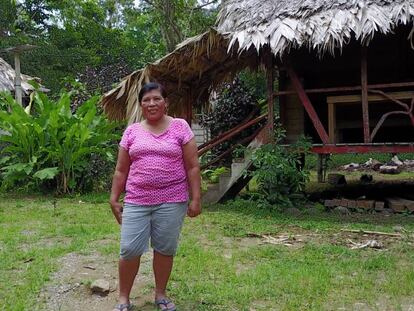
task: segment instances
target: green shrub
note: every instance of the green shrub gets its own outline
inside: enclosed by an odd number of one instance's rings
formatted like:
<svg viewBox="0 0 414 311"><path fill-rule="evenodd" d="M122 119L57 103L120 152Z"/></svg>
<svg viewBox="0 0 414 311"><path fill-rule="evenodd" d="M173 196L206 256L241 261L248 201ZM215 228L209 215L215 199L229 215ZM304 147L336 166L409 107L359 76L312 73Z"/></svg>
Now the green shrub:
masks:
<svg viewBox="0 0 414 311"><path fill-rule="evenodd" d="M97 176L87 174L93 155L98 155L106 161L113 162L114 158L115 141L119 139L119 135L114 133L115 123L107 121L103 116L98 114L96 106L99 97L94 97L87 101L72 114L70 107L70 97L69 93L63 93L56 102L51 100L44 94L35 92L30 115L8 95L0 95L0 102L9 108L5 111L0 111L0 130L7 133L0 136L0 143L7 144L0 152L1 157L0 166L3 188L18 187L24 187L28 189L36 187L47 188L54 187L58 193L68 193L76 191L81 191L84 185L90 182L87 178L93 179Z"/></svg>
<svg viewBox="0 0 414 311"><path fill-rule="evenodd" d="M267 144L260 147L253 153L252 158L254 169L250 174L257 179L258 187L258 191L262 194L264 199L270 203L286 206L291 206L296 199L301 198L299 194L304 190L305 184L309 178L309 171L302 166L302 161L303 155L309 153L311 145L307 139L302 138L295 144L287 148L281 145L285 133L279 128L275 135L275 142L272 144Z"/></svg>

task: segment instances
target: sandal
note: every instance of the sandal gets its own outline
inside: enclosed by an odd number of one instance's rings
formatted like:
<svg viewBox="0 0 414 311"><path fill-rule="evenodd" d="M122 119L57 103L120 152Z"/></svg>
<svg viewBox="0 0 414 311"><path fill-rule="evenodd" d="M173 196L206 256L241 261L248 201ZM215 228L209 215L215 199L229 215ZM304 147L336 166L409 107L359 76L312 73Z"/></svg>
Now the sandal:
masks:
<svg viewBox="0 0 414 311"><path fill-rule="evenodd" d="M118 304L114 307L115 309L120 311L124 311L125 308L127 311L131 311L133 307L134 306L130 303L125 303L123 304Z"/></svg>
<svg viewBox="0 0 414 311"><path fill-rule="evenodd" d="M168 299L164 298L160 299L154 301L155 304L160 310L165 311L176 311L176 307L172 301ZM173 306L169 308L168 305L169 304L173 304ZM164 308L160 307L162 306L166 307Z"/></svg>

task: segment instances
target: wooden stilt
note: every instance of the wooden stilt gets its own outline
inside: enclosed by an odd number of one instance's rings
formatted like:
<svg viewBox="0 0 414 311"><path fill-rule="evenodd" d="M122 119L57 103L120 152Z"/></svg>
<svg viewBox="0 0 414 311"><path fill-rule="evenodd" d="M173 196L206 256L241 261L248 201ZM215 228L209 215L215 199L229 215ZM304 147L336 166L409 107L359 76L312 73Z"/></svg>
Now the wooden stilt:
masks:
<svg viewBox="0 0 414 311"><path fill-rule="evenodd" d="M322 183L323 181L323 154L318 154L317 157L317 177L318 183Z"/></svg>
<svg viewBox="0 0 414 311"><path fill-rule="evenodd" d="M273 55L270 50L266 55L266 68L267 88L267 92L268 114L268 120L267 122L269 130L270 137L273 142L274 124L274 95L273 97L274 91L274 68Z"/></svg>
<svg viewBox="0 0 414 311"><path fill-rule="evenodd" d="M191 90L190 88L186 102L186 120L190 127L192 126L193 112L193 95Z"/></svg>
<svg viewBox="0 0 414 311"><path fill-rule="evenodd" d="M363 123L364 143L370 143L370 132L369 123L368 90L367 67L367 47L362 47L361 54L361 77L362 99L362 105Z"/></svg>
<svg viewBox="0 0 414 311"><path fill-rule="evenodd" d="M299 78L289 62L286 66L289 75L293 85L301 101L311 120L319 136L324 144L329 144L329 139L328 135L319 118L316 112L299 79Z"/></svg>

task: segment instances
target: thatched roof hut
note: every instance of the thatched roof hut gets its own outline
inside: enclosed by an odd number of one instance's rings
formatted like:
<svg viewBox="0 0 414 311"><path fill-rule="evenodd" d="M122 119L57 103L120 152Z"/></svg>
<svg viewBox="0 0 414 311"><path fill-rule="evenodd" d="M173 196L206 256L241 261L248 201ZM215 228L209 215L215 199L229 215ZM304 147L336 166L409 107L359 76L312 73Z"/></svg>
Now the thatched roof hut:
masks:
<svg viewBox="0 0 414 311"><path fill-rule="evenodd" d="M367 46L376 33L388 34L401 25L412 25L414 16L414 0L245 0L228 0L223 2L219 17L217 30L212 30L183 42L171 53L154 63L127 76L116 88L104 95L102 102L104 109L111 119L127 119L132 123L140 118L139 105L137 105L137 94L142 83L149 80L155 80L164 84L169 92L173 110L176 114L189 117L191 105L207 100L209 92L217 85L227 78L247 67L256 67L261 64L269 64L269 55L274 54L271 67L281 65L281 57L293 49L308 48L321 56L328 51L332 53L341 49L353 40ZM409 35L412 39L413 32Z"/></svg>
<svg viewBox="0 0 414 311"><path fill-rule="evenodd" d="M15 88L14 83L15 76L15 71L10 64L7 63L4 59L0 58L0 92L4 91L8 91L14 93ZM34 80L38 83L40 83L40 79L36 78L23 74L21 76L21 84L23 92L26 95L30 94L34 89L32 85L28 83L30 80ZM42 89L43 91L47 91L47 89Z"/></svg>
<svg viewBox="0 0 414 311"><path fill-rule="evenodd" d="M247 52L239 56L235 49L228 50L228 41L214 29L210 30L200 35L190 38L179 44L173 52L140 70L135 71L129 75L114 89L104 95L102 102L105 111L112 119L128 119L131 123L140 119L140 110L137 101L139 89L143 83L150 81L158 81L165 86L169 95L170 105L173 114L185 117L187 112L187 107L193 105L197 102L203 102L207 100L212 87L216 86L239 71L244 66L253 66L256 62L255 51Z"/></svg>

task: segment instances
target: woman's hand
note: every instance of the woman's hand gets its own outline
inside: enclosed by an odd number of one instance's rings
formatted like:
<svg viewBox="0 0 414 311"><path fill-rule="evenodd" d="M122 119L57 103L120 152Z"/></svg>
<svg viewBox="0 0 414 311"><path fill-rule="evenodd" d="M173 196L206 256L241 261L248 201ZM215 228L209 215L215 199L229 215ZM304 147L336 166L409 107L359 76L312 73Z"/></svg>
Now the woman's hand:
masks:
<svg viewBox="0 0 414 311"><path fill-rule="evenodd" d="M201 214L201 202L199 201L194 200L190 202L187 213L188 216L193 218Z"/></svg>
<svg viewBox="0 0 414 311"><path fill-rule="evenodd" d="M118 223L118 224L122 224L122 214L123 208L121 203L117 202L110 202L111 208L114 215Z"/></svg>

